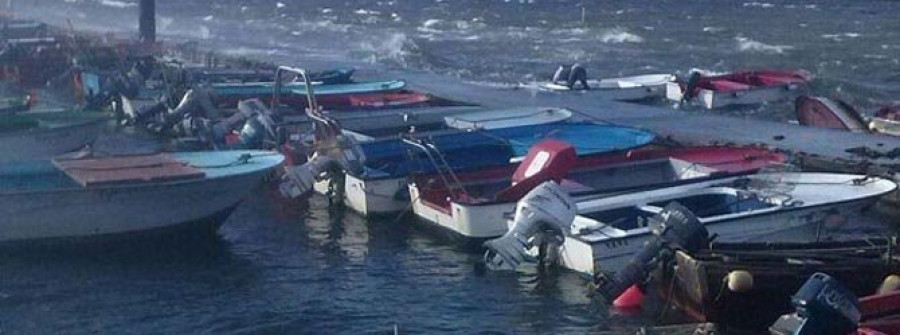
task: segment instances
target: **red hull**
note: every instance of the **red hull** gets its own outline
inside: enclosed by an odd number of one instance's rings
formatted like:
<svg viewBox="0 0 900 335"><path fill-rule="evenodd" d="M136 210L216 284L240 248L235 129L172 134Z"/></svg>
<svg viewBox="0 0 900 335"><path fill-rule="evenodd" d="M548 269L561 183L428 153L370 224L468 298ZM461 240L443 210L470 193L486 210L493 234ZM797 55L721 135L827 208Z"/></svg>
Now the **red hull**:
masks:
<svg viewBox="0 0 900 335"><path fill-rule="evenodd" d="M712 90L722 92L731 92L770 86L793 85L799 85L806 84L814 78L809 72L801 70L791 71L759 70L761 71L740 71L722 75L701 77L695 88L694 94L698 94L700 89Z"/></svg>

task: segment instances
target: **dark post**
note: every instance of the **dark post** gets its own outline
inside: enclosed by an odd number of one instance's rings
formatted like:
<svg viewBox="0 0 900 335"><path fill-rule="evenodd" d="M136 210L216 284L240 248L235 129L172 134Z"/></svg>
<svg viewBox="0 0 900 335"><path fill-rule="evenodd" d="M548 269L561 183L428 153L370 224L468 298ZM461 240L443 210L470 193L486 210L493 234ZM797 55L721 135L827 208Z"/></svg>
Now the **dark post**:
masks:
<svg viewBox="0 0 900 335"><path fill-rule="evenodd" d="M140 0L139 8L140 14L139 20L140 38L141 41L147 43L155 43L156 39L156 23L155 19L156 13L155 7L156 0Z"/></svg>

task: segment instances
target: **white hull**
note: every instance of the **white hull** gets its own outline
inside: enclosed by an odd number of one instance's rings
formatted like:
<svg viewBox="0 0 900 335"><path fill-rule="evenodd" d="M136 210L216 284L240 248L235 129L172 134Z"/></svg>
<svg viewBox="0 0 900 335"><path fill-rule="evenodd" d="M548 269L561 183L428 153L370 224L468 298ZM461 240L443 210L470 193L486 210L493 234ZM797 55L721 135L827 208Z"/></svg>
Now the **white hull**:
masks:
<svg viewBox="0 0 900 335"><path fill-rule="evenodd" d="M834 206L793 210L745 218L712 221L702 220L711 235L718 235L715 241L730 242L814 242L820 234L824 236L827 232L822 221L826 216L837 213L847 215L859 212L864 207L874 203L876 199L872 198ZM626 237L594 242L571 236L566 236L565 241L559 249L559 262L563 267L592 276L597 271L616 272L651 239L652 235L645 227L646 232Z"/></svg>
<svg viewBox="0 0 900 335"><path fill-rule="evenodd" d="M405 198L407 183L406 178L369 179L365 180L349 175L345 175L344 206L365 217L395 214L409 209L409 200ZM313 185L316 192L323 195L327 194L329 180L323 180Z"/></svg>
<svg viewBox="0 0 900 335"><path fill-rule="evenodd" d="M98 120L98 121L67 127L51 129L39 129L15 132L7 134L0 134L0 151L4 154L0 156L0 163L50 158L65 153L80 149L97 138L106 127L106 120Z"/></svg>
<svg viewBox="0 0 900 335"><path fill-rule="evenodd" d="M131 186L90 189L70 189L46 192L25 192L0 195L0 243L35 239L80 238L150 231L173 227L180 224L203 220L237 204L262 181L267 171L236 176L166 184L155 186Z"/></svg>
<svg viewBox="0 0 900 335"><path fill-rule="evenodd" d="M595 92L611 100L624 101L636 101L654 98L661 98L665 96L666 92L667 83L674 80L674 76L670 74L651 74L628 77L616 78L607 78L599 80L588 80L588 84L592 90L573 90L585 93ZM566 86L552 83L540 83L535 85L524 85L524 87L536 86L536 88L542 90L559 92L566 91L574 91Z"/></svg>
<svg viewBox="0 0 900 335"><path fill-rule="evenodd" d="M706 109L715 109L733 105L752 105L793 99L805 93L807 86L800 84L784 84L786 85L768 86L744 90L724 92L701 89L697 95L691 102L692 105L699 106ZM681 87L678 83L673 82L666 85L666 98L673 101L681 101L684 93Z"/></svg>
<svg viewBox="0 0 900 335"><path fill-rule="evenodd" d="M514 213L516 203L502 203L474 206L463 206L457 203L451 203L450 214L443 210L420 200L417 186L409 185L410 199L414 199L412 203L413 211L417 217L463 237L477 239L498 237L508 232L508 225L503 218L508 213Z"/></svg>

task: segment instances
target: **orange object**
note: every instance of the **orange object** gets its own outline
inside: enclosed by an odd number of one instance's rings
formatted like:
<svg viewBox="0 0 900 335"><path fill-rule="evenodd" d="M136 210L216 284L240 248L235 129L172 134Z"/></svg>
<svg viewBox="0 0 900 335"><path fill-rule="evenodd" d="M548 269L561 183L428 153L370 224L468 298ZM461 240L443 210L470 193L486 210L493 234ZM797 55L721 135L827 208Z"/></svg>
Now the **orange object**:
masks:
<svg viewBox="0 0 900 335"><path fill-rule="evenodd" d="M634 309L641 308L645 298L645 294L644 293L639 286L635 284L630 287L626 290L618 297L613 301L613 307L621 309Z"/></svg>

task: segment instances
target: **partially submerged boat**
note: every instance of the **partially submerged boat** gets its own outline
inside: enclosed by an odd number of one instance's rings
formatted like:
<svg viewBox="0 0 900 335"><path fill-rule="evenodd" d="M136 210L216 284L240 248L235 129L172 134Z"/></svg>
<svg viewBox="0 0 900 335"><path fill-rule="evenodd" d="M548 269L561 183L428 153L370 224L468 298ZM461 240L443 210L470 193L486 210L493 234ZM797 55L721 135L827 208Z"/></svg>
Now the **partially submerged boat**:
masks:
<svg viewBox="0 0 900 335"><path fill-rule="evenodd" d="M823 97L807 96L799 96L795 102L795 110L799 124L806 126L810 126L854 132L868 132L867 122L863 118L853 107L841 100L835 100Z"/></svg>
<svg viewBox="0 0 900 335"><path fill-rule="evenodd" d="M596 93L617 101L638 101L656 98L661 98L665 96L667 84L675 80L675 76L671 74L648 74L615 78L605 78L597 80L587 80L590 89L586 90L578 88L573 89L565 85L549 82L520 85L524 88L535 88L546 91L561 92L576 91L586 93Z"/></svg>
<svg viewBox="0 0 900 335"><path fill-rule="evenodd" d="M781 241L786 242L814 242L824 238L831 222L840 222L875 203L879 197L895 190L898 184L885 178L844 174L782 172L728 178L577 202L577 215L572 221L559 220L564 226L556 229L566 235L558 251L558 262L564 267L590 275L620 271L653 235L647 222L671 203L677 203L694 213L702 225L720 241L727 242ZM565 193L557 183L548 182L533 190L534 194L549 193ZM511 231L522 230L517 222L511 222ZM526 196L518 205L531 200ZM503 263L504 258L496 258L497 262ZM509 240L508 234L499 239Z"/></svg>
<svg viewBox="0 0 900 335"><path fill-rule="evenodd" d="M740 71L718 75L705 75L698 71L693 71L688 80L677 82L671 82L667 84L666 97L670 100L702 107L708 109L714 109L734 105L752 105L792 99L806 92L810 81L814 79L813 75L806 71L800 70L790 71L760 70L758 71Z"/></svg>
<svg viewBox="0 0 900 335"><path fill-rule="evenodd" d="M48 112L32 112L12 114L0 114L0 152L4 153L0 158L0 162L5 162L47 158L79 149L96 139L108 125L109 117L103 113L89 112L72 112L50 111Z"/></svg>
<svg viewBox="0 0 900 335"><path fill-rule="evenodd" d="M585 156L625 151L649 144L655 138L652 134L635 128L587 123L554 123L504 128L468 131L448 131L417 136L413 134L404 138L389 138L359 144L365 157L364 168L356 173L347 173L342 180L331 179L316 184L318 192L325 193L338 187L342 189L344 202L349 208L364 215L375 215L395 213L409 208L407 177L414 173L433 173L438 170L453 173L493 166L507 166L511 160L525 156L532 145L546 138L555 138L572 143L578 155Z"/></svg>
<svg viewBox="0 0 900 335"><path fill-rule="evenodd" d="M217 151L94 158L45 160L0 164L0 233L0 242L28 242L36 240L73 239L108 237L129 233L138 233L182 229L215 229L250 192L261 183L266 175L282 163L284 157L277 153L258 151Z"/></svg>
<svg viewBox="0 0 900 335"><path fill-rule="evenodd" d="M852 106L842 100L813 96L799 96L794 104L799 124L809 126L853 132L866 133L875 133L896 136L900 136L900 105L885 106L874 112L872 117L865 117Z"/></svg>
<svg viewBox="0 0 900 335"><path fill-rule="evenodd" d="M575 199L585 199L607 194L664 187L755 172L771 164L784 163L785 156L767 150L754 148L705 147L685 148L650 148L597 156L576 157L574 148L566 143L551 139L537 143L521 163L485 168L457 174L458 185L446 185L441 182L448 179L435 174L414 176L410 179L409 190L413 211L419 219L450 232L455 236L471 239L495 238L509 231L506 214L513 212L517 201L534 187L545 181L554 180Z"/></svg>

